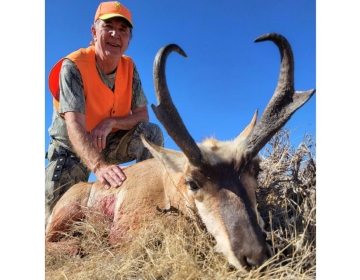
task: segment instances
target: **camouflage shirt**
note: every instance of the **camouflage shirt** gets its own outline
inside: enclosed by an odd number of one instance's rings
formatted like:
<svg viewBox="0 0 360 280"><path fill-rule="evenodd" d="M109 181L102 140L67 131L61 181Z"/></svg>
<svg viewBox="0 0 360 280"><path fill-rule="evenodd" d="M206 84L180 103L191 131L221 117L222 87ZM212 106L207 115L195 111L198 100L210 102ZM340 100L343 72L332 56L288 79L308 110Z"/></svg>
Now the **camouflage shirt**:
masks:
<svg viewBox="0 0 360 280"><path fill-rule="evenodd" d="M68 136L65 119L60 116L60 114L71 111L73 111L85 114L85 97L83 89L83 84L80 72L76 65L70 59L65 59L63 62L60 74L60 106L58 111L54 108L53 110L52 123L48 130L50 137L58 142L59 144L73 152L72 146ZM133 81L132 84L132 99L131 110L146 106L149 104L142 87L140 78L134 63ZM97 69L102 81L112 90L114 85L116 73L106 75L101 73L97 65Z"/></svg>

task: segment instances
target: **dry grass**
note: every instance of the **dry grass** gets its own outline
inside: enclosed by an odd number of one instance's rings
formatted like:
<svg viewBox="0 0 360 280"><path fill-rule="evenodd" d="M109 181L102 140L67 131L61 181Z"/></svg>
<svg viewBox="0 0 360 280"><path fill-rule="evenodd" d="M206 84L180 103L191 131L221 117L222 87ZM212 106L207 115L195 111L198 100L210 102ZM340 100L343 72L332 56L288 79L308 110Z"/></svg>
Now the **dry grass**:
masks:
<svg viewBox="0 0 360 280"><path fill-rule="evenodd" d="M107 229L103 227L105 222L100 221L95 227L87 223L78 223L74 230L68 236L77 236L82 248L81 256L75 258L61 254L45 254L45 278L50 280L80 279L151 279L227 279L316 279L316 175L315 142L310 135L305 135L304 140L297 148L293 148L290 142L290 132L286 130L280 130L265 148L262 156L262 171L259 178L260 186L258 193L258 208L265 222L265 229L268 241L272 245L274 256L262 268L251 271L247 277L240 277L235 269L229 266L227 260L220 254L214 251L215 242L200 223L174 213L156 217L150 222L145 224L141 231L130 241L125 241L114 248L110 246L106 237Z"/></svg>

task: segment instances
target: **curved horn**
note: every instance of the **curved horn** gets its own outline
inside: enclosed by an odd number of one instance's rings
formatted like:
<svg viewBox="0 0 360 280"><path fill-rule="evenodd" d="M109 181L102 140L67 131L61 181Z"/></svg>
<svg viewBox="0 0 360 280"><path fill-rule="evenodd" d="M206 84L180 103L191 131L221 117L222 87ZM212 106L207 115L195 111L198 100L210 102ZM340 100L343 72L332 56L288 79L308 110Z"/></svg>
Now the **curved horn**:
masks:
<svg viewBox="0 0 360 280"><path fill-rule="evenodd" d="M248 157L255 157L258 153L273 136L277 131L281 129L294 113L310 99L315 92L315 88L307 91L294 91L294 64L293 53L290 45L286 39L279 34L273 33L268 33L257 38L254 42L260 42L269 40L275 43L279 49L281 57L281 63L280 72L276 88L272 97L265 109L261 117L248 137Z"/></svg>
<svg viewBox="0 0 360 280"><path fill-rule="evenodd" d="M187 130L176 108L173 103L167 86L165 72L166 59L171 52L175 51L185 57L188 57L181 48L175 44L170 44L165 46L159 50L155 58L153 68L153 73L156 97L157 97L158 107L152 104L151 106L157 118L162 124L170 136L179 147L194 166L199 166L201 162L201 152L196 143Z"/></svg>

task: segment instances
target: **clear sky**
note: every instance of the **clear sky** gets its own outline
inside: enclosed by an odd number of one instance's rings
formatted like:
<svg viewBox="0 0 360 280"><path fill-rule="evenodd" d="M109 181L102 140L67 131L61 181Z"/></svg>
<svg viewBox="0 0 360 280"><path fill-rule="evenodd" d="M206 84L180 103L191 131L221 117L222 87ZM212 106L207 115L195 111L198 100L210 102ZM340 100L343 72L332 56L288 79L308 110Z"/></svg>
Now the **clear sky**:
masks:
<svg viewBox="0 0 360 280"><path fill-rule="evenodd" d="M316 87L316 16L315 1L263 0L243 1L235 0L221 1L197 0L173 1L125 0L121 2L132 12L134 28L132 40L126 54L133 58L141 78L143 87L150 104L156 104L152 73L153 61L158 50L163 46L170 43L177 43L187 54L187 59L173 52L168 58L166 70L168 86L174 102L186 126L197 143L206 137L213 136L220 140L229 140L235 138L250 121L257 108L261 114L272 95L279 75L280 57L277 47L271 42L253 43L257 37L269 32L276 32L285 36L293 47L295 62L295 89L300 90L308 90ZM91 39L90 30L99 1L91 0L63 1L46 1L45 10L45 151L49 142L48 129L51 123L52 108L52 99L47 86L47 77L52 66L61 58L73 51L88 46ZM305 133L310 133L316 137L316 94L298 111L285 126L292 130L292 140L296 146L301 141ZM165 136L165 147L179 149L163 128ZM153 113L149 105L150 121L160 124ZM89 180L94 180L93 174Z"/></svg>

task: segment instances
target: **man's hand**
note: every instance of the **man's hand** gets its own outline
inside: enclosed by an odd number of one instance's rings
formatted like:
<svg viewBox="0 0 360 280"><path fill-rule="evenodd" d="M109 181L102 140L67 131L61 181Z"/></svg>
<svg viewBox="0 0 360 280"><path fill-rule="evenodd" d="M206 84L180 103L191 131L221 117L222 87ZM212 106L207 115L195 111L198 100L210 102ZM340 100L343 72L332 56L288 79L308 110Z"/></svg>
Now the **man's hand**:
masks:
<svg viewBox="0 0 360 280"><path fill-rule="evenodd" d="M115 117L107 118L102 121L92 129L90 133L91 141L93 145L99 153L106 147L106 138L113 128L124 130L130 130L136 126L140 121L149 121L149 118L147 106L145 106L132 110L130 115L122 117Z"/></svg>
<svg viewBox="0 0 360 280"><path fill-rule="evenodd" d="M112 119L107 119L102 122L93 129L90 134L86 131L85 124L85 115L77 112L65 112L65 119L70 140L76 152L84 162L95 174L98 180L108 189L112 186L116 188L121 186L126 179L126 177L123 171L121 171L127 167L121 167L117 165L107 165L101 157L100 153L105 146L107 136L111 130L112 124ZM101 136L101 141L97 139Z"/></svg>
<svg viewBox="0 0 360 280"><path fill-rule="evenodd" d="M90 133L91 140L93 145L97 150L99 152L101 152L106 146L106 139L107 135L111 132L112 129L114 124L114 120L110 118L108 118L99 123Z"/></svg>
<svg viewBox="0 0 360 280"><path fill-rule="evenodd" d="M103 184L106 189L109 189L112 185L116 188L120 187L127 178L122 170L128 168L126 165L126 167L122 167L115 165L103 165L95 170L94 172L99 181Z"/></svg>

